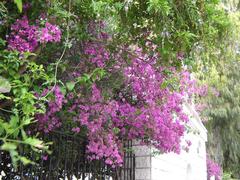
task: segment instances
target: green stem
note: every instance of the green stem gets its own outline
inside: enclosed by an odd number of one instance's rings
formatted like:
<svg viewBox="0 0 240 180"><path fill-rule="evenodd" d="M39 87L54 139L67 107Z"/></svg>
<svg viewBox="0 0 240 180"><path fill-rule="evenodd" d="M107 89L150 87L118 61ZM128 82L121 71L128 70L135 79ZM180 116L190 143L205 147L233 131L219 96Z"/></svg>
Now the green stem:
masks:
<svg viewBox="0 0 240 180"><path fill-rule="evenodd" d="M10 112L8 113L13 113L15 112L2 108L0 108L1 111Z"/></svg>
<svg viewBox="0 0 240 180"><path fill-rule="evenodd" d="M54 78L54 84L50 91L46 94L43 98L47 97L54 89L57 83L57 79L58 67L64 56L67 48L67 46L65 45L62 53L59 59L57 60L55 69ZM69 24L70 18L69 20L70 16L68 16L67 19L67 33L66 42L69 43L69 30L70 22ZM69 0L69 8L68 10L70 15L71 0Z"/></svg>
<svg viewBox="0 0 240 180"><path fill-rule="evenodd" d="M0 138L0 140L2 140L4 142L12 142L24 144L29 144L25 142L20 140L8 139L4 138Z"/></svg>

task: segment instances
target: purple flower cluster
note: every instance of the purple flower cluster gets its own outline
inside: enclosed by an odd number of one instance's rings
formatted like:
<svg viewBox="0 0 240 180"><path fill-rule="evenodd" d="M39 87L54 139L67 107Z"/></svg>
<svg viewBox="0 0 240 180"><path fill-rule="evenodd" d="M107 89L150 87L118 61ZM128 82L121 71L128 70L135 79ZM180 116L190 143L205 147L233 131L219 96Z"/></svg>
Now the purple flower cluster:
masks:
<svg viewBox="0 0 240 180"><path fill-rule="evenodd" d="M66 99L65 101L64 96L61 92L59 87L57 85L53 90L54 98L48 102L46 114L38 114L37 113L36 118L38 122L38 130L43 131L46 133L47 133L61 126L61 121L59 117L56 114L61 111L64 103L66 103ZM42 96L46 95L49 91L49 89L47 89L42 93L41 97Z"/></svg>
<svg viewBox="0 0 240 180"><path fill-rule="evenodd" d="M25 16L24 15L22 19L18 19L11 27L11 32L8 38L8 48L11 50L16 50L20 52L27 52L25 51L33 52L36 48L38 46L37 35L37 31L38 27L33 25L29 25L29 22L27 17Z"/></svg>
<svg viewBox="0 0 240 180"><path fill-rule="evenodd" d="M121 166L123 162L123 145L125 140L140 140L142 144L151 145L155 147L162 152L171 152L180 153L185 127L188 122L188 117L183 111L183 105L187 97L191 97L196 91L195 81L191 78L190 73L186 71L178 72L172 67L160 67L158 61L160 57L156 51L157 46L148 42L148 46L151 53L146 53L141 49L136 46L126 47L120 47L121 50L116 53L111 53L111 55L116 61L106 64L110 59L110 53L105 43L109 37L103 36L92 29L92 34L99 40L91 40L84 43L83 52L87 57L85 60L80 62L78 70L72 73L73 78L89 72L92 67L107 68L108 74L120 74L122 87L115 91L109 86L103 87L102 82L97 83L93 82L90 89L88 85L81 85L77 88L75 93L70 93L64 98L57 86L54 92L55 98L48 103L48 109L46 113L37 116L39 124L39 129L48 132L60 126L62 122L60 112L67 113L68 119L72 118L71 129L73 133L84 133L88 141L87 150L89 160L105 159L105 163L113 167ZM48 42L52 41L48 37L47 31L45 36L41 42ZM178 83L178 87L172 87L170 82L174 79ZM192 144L188 141L186 141L187 148ZM47 27L46 31L52 29ZM105 94L110 94L107 98ZM170 75L165 72L171 72Z"/></svg>
<svg viewBox="0 0 240 180"><path fill-rule="evenodd" d="M97 23L95 22L90 22L89 24L88 31L93 38L93 39L95 38L98 40L92 40L85 43L84 48L84 54L88 56L89 57L88 60L92 63L96 65L97 67L101 67L101 68L105 67L107 61L109 61L110 57L110 53L107 49L105 44L104 41L106 41L110 38L109 37L104 31L105 24L101 21Z"/></svg>
<svg viewBox="0 0 240 180"><path fill-rule="evenodd" d="M11 27L11 32L7 39L8 41L8 48L11 50L16 50L20 52L32 52L38 47L39 43L55 42L59 42L61 38L61 32L58 26L50 24L49 22L46 22L45 27L41 28L39 26L35 25L30 25L27 16L23 16L22 19L18 19Z"/></svg>
<svg viewBox="0 0 240 180"><path fill-rule="evenodd" d="M24 3L23 8L24 11L28 11L32 6L31 3L27 2L28 3Z"/></svg>
<svg viewBox="0 0 240 180"><path fill-rule="evenodd" d="M178 52L176 56L177 60L182 61L184 58L184 53L182 52Z"/></svg>
<svg viewBox="0 0 240 180"><path fill-rule="evenodd" d="M40 35L40 43L55 42L60 42L61 36L61 32L59 28L58 27L58 26L50 24L49 22L46 22L45 27L41 29L40 33L39 37Z"/></svg>
<svg viewBox="0 0 240 180"><path fill-rule="evenodd" d="M87 151L90 160L105 159L105 163L114 167L122 165L123 161L123 140L144 140L142 143L148 145L153 145L162 152L171 152L180 153L181 149L181 141L185 131L185 126L188 121L188 117L183 111L183 105L186 95L191 95L195 90L188 85L194 84L190 77L190 74L184 71L179 73L172 68L160 68L157 66L158 54L148 55L144 53L137 47L128 57L127 63L122 56L119 56L118 61L113 67L111 72L121 72L124 78L124 88L117 94L118 98L112 98L106 99L102 96L103 92L94 82L92 85L91 90L82 96L70 92L67 97L67 102L62 110L63 96L55 90L55 100L49 102L47 114L38 116L39 122L39 127L46 132L50 131L54 128L59 127L61 122L58 112L63 110L69 113L69 117L72 117L74 126L71 130L75 133L86 132L80 129L88 129L86 135L88 140ZM163 83L174 77L179 79L179 90L175 90L170 86L165 85ZM98 55L101 44L94 44L97 46L93 46L89 42L85 48L89 54L94 53ZM163 73L167 70L173 71L172 75L168 77ZM99 55L99 59L104 63L105 58ZM185 146L189 146L189 142L187 142ZM91 51L90 49L96 49ZM91 62L94 64L97 62Z"/></svg>
<svg viewBox="0 0 240 180"><path fill-rule="evenodd" d="M218 88L213 88L215 87L211 88L211 91L214 96L219 97L220 96L220 92L216 89Z"/></svg>
<svg viewBox="0 0 240 180"><path fill-rule="evenodd" d="M207 159L207 172L208 180L210 180L213 175L215 178L215 180L220 180L221 178L221 167L216 163L212 160L208 158Z"/></svg>
<svg viewBox="0 0 240 180"><path fill-rule="evenodd" d="M173 68L168 69L175 73L172 75L179 78L180 86L179 91L174 90L170 87L162 85L169 77L165 76L164 71L168 68L159 68L156 66L159 56L156 54L149 56L143 53L142 50L137 48L132 52L135 56L129 55L131 61L127 63L120 56L115 71L122 71L125 81L125 86L129 90L123 89L118 95L118 99L103 100L102 93L96 84L92 84L92 89L90 95L78 98L69 95L70 99L73 100L73 104L68 108L68 112L73 112L78 115L72 117L77 126L72 129L75 132L81 132L81 127L87 128L87 134L88 142L87 151L91 160L96 159L106 159L105 163L114 167L122 165L122 139L131 140L137 139L140 140L145 137L143 144L153 145L162 152L171 152L180 153L181 149L181 140L185 131L185 125L188 121L188 117L183 111L182 105L186 95L193 93L194 89L190 90L190 92L186 92L186 86L190 84L194 84L191 79L189 74L186 72L177 73ZM186 147L190 146L190 142L186 142ZM91 47L85 47L88 49L93 48L88 44ZM126 97L128 93L130 99ZM114 67L112 71L114 74Z"/></svg>
<svg viewBox="0 0 240 180"><path fill-rule="evenodd" d="M100 42L90 41L85 44L84 52L88 57L89 55L89 61L92 63L97 65L97 67L104 67L106 62L110 59L110 54L103 44Z"/></svg>
<svg viewBox="0 0 240 180"><path fill-rule="evenodd" d="M78 115L72 117L77 126L72 129L75 133L80 132L80 127L86 127L88 131L87 132L87 136L89 144L87 146L87 150L88 156L90 160L99 159L105 159L105 163L111 165L112 167L119 166L123 163L122 155L120 147L121 147L121 143L119 142L119 138L113 131L114 126L110 120L116 115L117 107L117 102L113 101L104 101L100 91L97 87L95 83L94 85L93 83L91 93L88 98L77 98L72 96L68 96L69 99L73 100L72 106L68 107L68 113L73 113Z"/></svg>
<svg viewBox="0 0 240 180"><path fill-rule="evenodd" d="M208 85L204 84L202 85L198 85L196 79L192 78L190 72L186 71L188 70L183 70L181 73L182 79L180 83L181 83L182 92L184 92L186 96L188 96L190 99L193 95L197 95L203 97L208 95L209 89Z"/></svg>
<svg viewBox="0 0 240 180"><path fill-rule="evenodd" d="M180 75L182 77L180 81L181 88L180 86L180 88L182 93L183 93L182 95L186 96L190 99L194 94L198 94L199 90L198 86L197 88L197 83L195 79L191 77L191 75L189 71L185 70L183 70Z"/></svg>
<svg viewBox="0 0 240 180"><path fill-rule="evenodd" d="M205 103L199 103L195 105L195 107L196 111L201 113L203 111L207 108L208 108L208 105Z"/></svg>
<svg viewBox="0 0 240 180"><path fill-rule="evenodd" d="M198 88L198 95L201 96L207 96L208 94L208 89L209 89L207 85L203 85L199 87Z"/></svg>
<svg viewBox="0 0 240 180"><path fill-rule="evenodd" d="M91 89L79 96L79 94L69 93L65 99L60 92L58 87L54 90L55 99L49 102L46 114L42 115L38 115L39 129L48 132L60 126L62 122L58 112L63 111L68 114L69 119L71 116L74 124L71 130L75 133L85 133L88 140L87 151L90 160L104 159L106 164L113 166L111 167L121 166L123 162L123 140L139 140L144 144L154 146L162 152L171 152L180 153L181 149L181 141L185 131L185 126L188 121L188 117L183 111L182 105L185 101L187 95L189 97L195 92L195 84L187 71L178 72L173 68L165 68L157 66L157 61L160 57L157 53L149 55L145 53L139 48L134 48L126 61L121 54L115 55L118 59L111 69L110 73L121 72L124 78L124 87L116 94L117 98L106 98L102 97L103 91L97 84L93 83ZM94 43L96 44L87 43L85 47L85 53L92 55L96 55L103 64L97 64L98 67L105 67L103 62L107 59L100 55L102 51L97 51L103 44ZM179 80L179 88L174 89L169 85L163 84L173 78ZM171 71L172 73L169 77L164 71ZM186 147L190 146L190 142L186 142ZM87 66L81 65L83 71ZM113 93L111 88L107 91ZM96 65L96 60L91 62ZM62 108L62 103L67 102ZM84 87L80 87L80 91Z"/></svg>
<svg viewBox="0 0 240 180"><path fill-rule="evenodd" d="M180 153L180 142L185 130L184 124L188 119L181 109L181 98L175 98L175 93L168 99L166 104L162 105L156 103L146 104L138 106L131 105L130 103L121 101L111 100L106 101L102 96L100 91L94 83L93 85L91 94L89 98L75 99L73 104L69 108L70 112L74 112L78 115L73 117L74 122L77 123L79 127L75 127L72 131L80 130L80 127L86 127L88 131L87 133L88 141L87 151L89 155L89 160L98 159L106 159L105 163L111 165L112 167L121 166L123 162L122 155L122 144L121 139L126 139L130 140L137 139L141 140L141 137L145 137L144 144L151 144L163 152L172 152ZM173 114L175 111L180 117L175 120Z"/></svg>
<svg viewBox="0 0 240 180"><path fill-rule="evenodd" d="M90 141L87 147L87 151L89 154L88 158L91 160L97 159L95 160L104 159L105 159L105 163L112 166L113 168L117 166L121 166L123 162L122 154L118 145L116 142L116 136L110 133L109 133L103 137L101 133L100 136L99 136L92 134L90 134L94 136L90 136L89 134L88 139L89 137Z"/></svg>
<svg viewBox="0 0 240 180"><path fill-rule="evenodd" d="M126 81L126 85L130 85L132 91L131 94L139 102L143 102L140 104L138 104L138 108L139 114L134 121L136 123L131 125L137 128L140 134L138 134L134 137L136 137L140 135L146 137L146 132L151 132L147 135L149 138L149 142L157 148L163 152L168 152L172 151L180 154L180 142L185 130L184 124L188 121L187 115L183 112L182 105L183 104L185 95L183 91L171 91L171 88L163 86L163 82L167 80L166 79L163 72L164 68L157 68L155 65L158 58L157 54L150 57L142 53L140 49L137 49L137 56L132 59L131 65L124 68L124 73ZM187 84L188 79L182 76L181 82Z"/></svg>

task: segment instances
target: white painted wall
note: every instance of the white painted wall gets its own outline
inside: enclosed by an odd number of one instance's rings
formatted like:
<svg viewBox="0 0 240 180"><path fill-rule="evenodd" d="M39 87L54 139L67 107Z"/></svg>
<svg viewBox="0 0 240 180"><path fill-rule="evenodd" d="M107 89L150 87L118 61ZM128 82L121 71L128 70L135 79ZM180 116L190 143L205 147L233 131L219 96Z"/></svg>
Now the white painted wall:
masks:
<svg viewBox="0 0 240 180"><path fill-rule="evenodd" d="M154 148L150 148L145 146L140 146L136 143L134 147L136 158L136 169L135 174L136 180L207 180L206 155L206 148L205 143L207 140L207 132L193 106L188 104L186 104L184 108L186 112L191 116L190 121L190 125L194 132L189 133L185 135L184 139L189 139L192 143L189 152L182 151L180 155L173 153L158 155L153 155Z"/></svg>

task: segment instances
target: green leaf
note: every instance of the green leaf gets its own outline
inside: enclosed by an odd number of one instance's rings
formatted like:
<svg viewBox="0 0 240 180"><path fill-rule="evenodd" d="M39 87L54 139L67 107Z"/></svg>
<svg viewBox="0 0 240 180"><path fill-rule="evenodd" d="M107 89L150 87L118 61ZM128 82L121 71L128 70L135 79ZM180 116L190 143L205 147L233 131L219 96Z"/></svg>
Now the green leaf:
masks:
<svg viewBox="0 0 240 180"><path fill-rule="evenodd" d="M12 128L10 124L7 122L5 122L1 120L0 123L1 127L6 131L6 134L10 134L14 133L14 128Z"/></svg>
<svg viewBox="0 0 240 180"><path fill-rule="evenodd" d="M31 118L25 117L27 118L23 118L23 123L22 121L23 125L28 125L32 123L33 118Z"/></svg>
<svg viewBox="0 0 240 180"><path fill-rule="evenodd" d="M24 52L24 56L26 59L31 56L38 56L34 53L28 52Z"/></svg>
<svg viewBox="0 0 240 180"><path fill-rule="evenodd" d="M17 151L15 150L10 150L9 152L11 157L12 163L15 169L17 168L17 161L19 160L19 156Z"/></svg>
<svg viewBox="0 0 240 180"><path fill-rule="evenodd" d="M17 148L16 144L12 143L5 143L1 146L1 150L12 151L10 150L15 150Z"/></svg>
<svg viewBox="0 0 240 180"><path fill-rule="evenodd" d="M1 38L0 39L0 46L5 46L6 45L6 41Z"/></svg>
<svg viewBox="0 0 240 180"><path fill-rule="evenodd" d="M22 109L23 113L27 115L34 114L35 110L36 112L36 107L33 105L29 103L29 104L24 103Z"/></svg>
<svg viewBox="0 0 240 180"><path fill-rule="evenodd" d="M60 90L63 95L66 95L66 88L63 86L62 87L61 85Z"/></svg>
<svg viewBox="0 0 240 180"><path fill-rule="evenodd" d="M7 100L12 99L10 97L3 95L5 94L0 93L0 100L5 99L9 99Z"/></svg>
<svg viewBox="0 0 240 180"><path fill-rule="evenodd" d="M106 74L105 70L100 68L96 68L96 70L95 68L91 75L91 78L94 83L97 79L102 79L105 75Z"/></svg>
<svg viewBox="0 0 240 180"><path fill-rule="evenodd" d="M114 134L118 134L120 131L120 129L115 127L113 129Z"/></svg>
<svg viewBox="0 0 240 180"><path fill-rule="evenodd" d="M9 122L12 129L14 129L13 134L14 137L16 138L18 136L19 132L18 126L19 120L18 116L11 116L10 122Z"/></svg>
<svg viewBox="0 0 240 180"><path fill-rule="evenodd" d="M21 155L19 160L25 165L29 164L33 164L35 163L25 157L22 156Z"/></svg>
<svg viewBox="0 0 240 180"><path fill-rule="evenodd" d="M76 83L72 81L68 82L67 81L66 86L69 91L72 91L74 88Z"/></svg>
<svg viewBox="0 0 240 180"><path fill-rule="evenodd" d="M21 14L22 12L22 0L14 0L14 2L17 6L18 9Z"/></svg>
<svg viewBox="0 0 240 180"><path fill-rule="evenodd" d="M8 80L4 78L1 76L0 77L0 93L6 93L10 92L11 88L11 86Z"/></svg>
<svg viewBox="0 0 240 180"><path fill-rule="evenodd" d="M40 148L43 148L43 141L42 141L38 139L29 137L29 139L28 137L25 141L24 139L24 142L32 146Z"/></svg>
<svg viewBox="0 0 240 180"><path fill-rule="evenodd" d="M5 128L4 130L3 124L3 121L4 120L0 119L0 138L1 136L4 132Z"/></svg>
<svg viewBox="0 0 240 180"><path fill-rule="evenodd" d="M27 139L27 137L26 133L22 127L21 132L23 140Z"/></svg>
<svg viewBox="0 0 240 180"><path fill-rule="evenodd" d="M148 0L148 7L147 9L150 13L151 11L156 12L160 12L164 14L165 15L169 15L169 14L171 10L171 8L169 4L169 1L165 0Z"/></svg>
<svg viewBox="0 0 240 180"><path fill-rule="evenodd" d="M10 121L10 125L13 127L17 127L19 120L18 116L11 116L10 119L11 117Z"/></svg>
<svg viewBox="0 0 240 180"><path fill-rule="evenodd" d="M86 84L90 83L91 82L90 79L91 81L91 76L87 74L83 74L82 77L77 78L79 83Z"/></svg>

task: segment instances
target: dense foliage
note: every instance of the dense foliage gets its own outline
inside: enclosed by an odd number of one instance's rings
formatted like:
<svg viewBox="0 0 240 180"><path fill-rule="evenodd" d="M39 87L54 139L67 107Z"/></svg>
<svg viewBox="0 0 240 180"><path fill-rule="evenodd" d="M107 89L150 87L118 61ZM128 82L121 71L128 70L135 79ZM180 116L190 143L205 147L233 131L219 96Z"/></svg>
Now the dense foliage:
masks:
<svg viewBox="0 0 240 180"><path fill-rule="evenodd" d="M168 152L181 153L181 141L185 131L188 118L184 112L182 106L185 101L190 99L197 90L188 70L188 66L195 70L199 63L212 63L211 58L196 59L203 53L214 55L212 49L218 48L217 40L225 37L223 33L228 32L229 26L225 12L219 7L217 1L167 1L163 0L135 1L115 1L111 0L99 1L66 1L62 0L46 1L27 1L15 0L14 2L8 1L0 1L1 24L0 31L1 35L0 68L1 78L0 129L1 150L9 151L14 163L20 160L27 164L31 161L19 155L18 151L23 144L29 145L31 149L38 152L47 151L49 143L41 142L41 134L47 134L59 129L64 132L88 138L87 152L90 160L95 159L104 159L106 163L113 167L122 165L123 144L127 140L139 140L143 144L155 146L161 153ZM196 50L201 46L201 51Z"/></svg>
<svg viewBox="0 0 240 180"><path fill-rule="evenodd" d="M230 3L225 5L228 10L229 21L231 24L232 32L228 36L228 38L221 41L221 44L224 44L225 48L218 52L217 58L219 63L209 66L202 66L203 71L197 73L202 82L209 84L207 96L201 99L201 107L205 107L202 115L209 121L205 123L208 130L208 151L212 158L223 167L224 172L231 172L233 178L240 178L239 143L239 88L238 84L239 74L239 14L238 9Z"/></svg>
<svg viewBox="0 0 240 180"><path fill-rule="evenodd" d="M219 83L223 84L218 87L218 95L213 97L209 97L203 102L208 103L209 109L205 110L206 115L212 119L205 125L210 129L209 136L210 149L209 153L223 165L224 170L233 172L234 177L239 177L239 144L240 146L239 137L239 103L239 85L237 84L239 77L239 65L240 65L238 61L232 61L228 66L227 64L224 70L224 75L219 77Z"/></svg>

